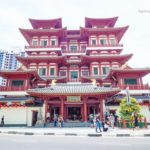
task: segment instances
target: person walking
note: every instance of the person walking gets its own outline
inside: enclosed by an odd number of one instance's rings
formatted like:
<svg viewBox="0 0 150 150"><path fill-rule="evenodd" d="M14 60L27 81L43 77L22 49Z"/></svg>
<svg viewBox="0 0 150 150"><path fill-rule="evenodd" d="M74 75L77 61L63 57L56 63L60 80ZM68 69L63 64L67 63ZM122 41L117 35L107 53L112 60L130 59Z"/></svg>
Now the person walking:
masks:
<svg viewBox="0 0 150 150"><path fill-rule="evenodd" d="M54 114L54 120L53 118L54 122L54 127L57 127L58 119L58 118L57 114Z"/></svg>
<svg viewBox="0 0 150 150"><path fill-rule="evenodd" d="M4 124L4 114L1 119L1 125L3 128Z"/></svg>
<svg viewBox="0 0 150 150"><path fill-rule="evenodd" d="M95 121L96 125L96 131L97 133L99 129L99 132L103 132L102 131L101 129L102 125L101 121L97 118L96 119L96 123Z"/></svg>
<svg viewBox="0 0 150 150"><path fill-rule="evenodd" d="M136 130L139 126L138 116L136 112L134 115L134 126Z"/></svg>
<svg viewBox="0 0 150 150"><path fill-rule="evenodd" d="M92 114L89 115L90 126L93 127L94 127L94 115Z"/></svg>
<svg viewBox="0 0 150 150"><path fill-rule="evenodd" d="M110 124L113 129L114 129L114 123L115 119L112 113L109 118Z"/></svg>

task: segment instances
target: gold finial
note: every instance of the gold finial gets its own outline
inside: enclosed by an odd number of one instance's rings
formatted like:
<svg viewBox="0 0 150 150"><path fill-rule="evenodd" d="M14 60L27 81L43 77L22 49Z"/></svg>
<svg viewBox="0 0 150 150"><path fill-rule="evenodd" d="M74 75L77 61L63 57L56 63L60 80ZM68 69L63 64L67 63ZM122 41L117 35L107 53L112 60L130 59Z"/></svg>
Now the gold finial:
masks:
<svg viewBox="0 0 150 150"><path fill-rule="evenodd" d="M58 81L54 79L51 81L51 85L54 86L56 85L56 81Z"/></svg>
<svg viewBox="0 0 150 150"><path fill-rule="evenodd" d="M96 79L91 79L93 85L96 85Z"/></svg>

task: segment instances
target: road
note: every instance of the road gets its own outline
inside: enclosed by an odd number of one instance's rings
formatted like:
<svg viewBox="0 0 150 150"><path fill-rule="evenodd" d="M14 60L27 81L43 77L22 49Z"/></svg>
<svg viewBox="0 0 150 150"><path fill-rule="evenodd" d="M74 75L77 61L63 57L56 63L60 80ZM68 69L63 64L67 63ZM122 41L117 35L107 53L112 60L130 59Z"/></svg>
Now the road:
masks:
<svg viewBox="0 0 150 150"><path fill-rule="evenodd" d="M59 136L49 135L45 136L25 135L2 135L1 133L0 138L0 149L3 150L149 150L150 148L150 138L148 137L139 137L135 138L131 137L83 137L79 136L75 137L71 136Z"/></svg>

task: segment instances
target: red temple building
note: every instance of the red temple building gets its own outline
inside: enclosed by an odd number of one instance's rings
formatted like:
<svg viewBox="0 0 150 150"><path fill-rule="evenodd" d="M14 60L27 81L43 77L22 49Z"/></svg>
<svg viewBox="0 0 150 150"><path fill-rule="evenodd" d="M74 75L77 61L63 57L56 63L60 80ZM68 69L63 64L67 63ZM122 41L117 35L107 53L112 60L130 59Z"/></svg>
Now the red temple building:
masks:
<svg viewBox="0 0 150 150"><path fill-rule="evenodd" d="M85 26L80 28L79 30L69 30L65 27L63 27L61 18L56 19L44 20L29 19L33 29L19 29L22 34L28 43L25 49L27 56L23 57L18 56L17 59L21 63L21 67L14 71L2 70L0 72L0 76L7 79L7 85L0 88L0 117L4 115L6 124L11 125L21 125L34 126L39 118L40 114L44 122L52 122L55 115L62 115L65 122L89 122L89 114L98 114L103 121L105 112L113 113L118 110L119 103L123 96L125 96L125 89L129 87L131 96L137 99L142 106L142 111L145 115L148 121L150 122L150 94L149 96L150 90L149 85L143 84L143 77L149 73L150 73L150 68L133 68L127 65L128 60L132 57L132 54L121 54L123 46L120 42L128 28L128 26L120 27L114 27L118 17L106 18L98 19L90 18L85 18Z"/></svg>

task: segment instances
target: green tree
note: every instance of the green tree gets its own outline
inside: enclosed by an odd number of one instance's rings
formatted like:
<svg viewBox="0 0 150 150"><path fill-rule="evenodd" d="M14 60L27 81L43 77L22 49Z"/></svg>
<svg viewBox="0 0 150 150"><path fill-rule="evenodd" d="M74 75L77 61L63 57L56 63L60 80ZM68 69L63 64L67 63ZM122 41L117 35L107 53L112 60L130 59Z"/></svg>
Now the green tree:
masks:
<svg viewBox="0 0 150 150"><path fill-rule="evenodd" d="M127 99L125 96L121 101L119 109L120 118L122 119L131 120L134 113L140 114L139 113L141 109L141 106L139 104L136 100L135 98L130 97L130 103L127 103Z"/></svg>

